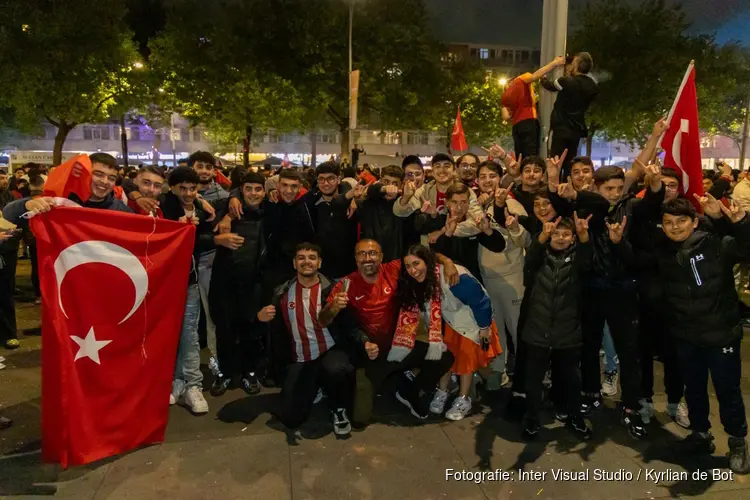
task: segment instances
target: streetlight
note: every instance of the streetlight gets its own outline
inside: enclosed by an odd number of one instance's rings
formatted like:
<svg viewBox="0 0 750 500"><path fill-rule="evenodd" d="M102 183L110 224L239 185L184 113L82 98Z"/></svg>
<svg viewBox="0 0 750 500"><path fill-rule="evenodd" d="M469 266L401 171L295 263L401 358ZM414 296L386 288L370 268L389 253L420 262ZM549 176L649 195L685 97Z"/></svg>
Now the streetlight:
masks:
<svg viewBox="0 0 750 500"><path fill-rule="evenodd" d="M502 77L498 79L498 82L501 87L507 86L508 80L506 77Z"/></svg>
<svg viewBox="0 0 750 500"><path fill-rule="evenodd" d="M138 69L142 69L144 66L142 62L141 62L138 61L133 64L134 68Z"/></svg>

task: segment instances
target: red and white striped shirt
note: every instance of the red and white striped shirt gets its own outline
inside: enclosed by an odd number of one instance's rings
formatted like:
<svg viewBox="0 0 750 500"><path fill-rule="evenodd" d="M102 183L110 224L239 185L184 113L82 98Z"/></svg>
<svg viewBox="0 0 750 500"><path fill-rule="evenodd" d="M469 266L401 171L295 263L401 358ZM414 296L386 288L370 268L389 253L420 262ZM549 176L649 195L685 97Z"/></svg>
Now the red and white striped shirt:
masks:
<svg viewBox="0 0 750 500"><path fill-rule="evenodd" d="M281 308L285 323L294 343L295 362L306 362L314 360L334 346L335 343L328 329L321 326L318 320L318 315L321 309L321 287L319 282L308 289L295 281L288 291L282 298Z"/></svg>

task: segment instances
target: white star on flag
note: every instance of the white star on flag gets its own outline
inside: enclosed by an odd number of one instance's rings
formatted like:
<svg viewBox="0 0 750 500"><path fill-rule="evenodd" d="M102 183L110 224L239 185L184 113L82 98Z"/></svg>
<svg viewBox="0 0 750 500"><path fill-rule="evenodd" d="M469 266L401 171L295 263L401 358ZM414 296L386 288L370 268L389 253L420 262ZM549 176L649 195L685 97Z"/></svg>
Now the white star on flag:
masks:
<svg viewBox="0 0 750 500"><path fill-rule="evenodd" d="M111 342L111 340L101 341L96 340L93 325L85 338L71 335L71 339L78 344L79 349L74 359L75 362L79 359L87 357L96 363L100 365L99 351L104 347Z"/></svg>

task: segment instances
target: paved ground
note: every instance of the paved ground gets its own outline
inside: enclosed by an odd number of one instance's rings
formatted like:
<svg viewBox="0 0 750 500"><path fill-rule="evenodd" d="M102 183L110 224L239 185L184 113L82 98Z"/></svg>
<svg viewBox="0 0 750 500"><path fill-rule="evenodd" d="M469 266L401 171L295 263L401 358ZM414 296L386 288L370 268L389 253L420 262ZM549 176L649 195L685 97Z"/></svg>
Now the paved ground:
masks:
<svg viewBox="0 0 750 500"><path fill-rule="evenodd" d="M665 416L663 391L655 398L659 422L651 424L649 440L640 443L629 438L617 423L613 400L607 402L608 408L592 418L595 436L591 442L582 445L548 415L546 430L539 441L528 445L520 441L518 427L499 418L508 395L505 391L486 396L473 415L459 423L435 421L416 426L387 395L377 398L378 421L363 432L353 434L350 440L336 440L327 422L324 404L318 406L299 443L291 443L269 423L269 409L277 398L272 390L251 398L239 390L231 391L221 398L209 398L211 414L201 417L190 416L184 408L172 407L166 442L84 467L64 470L40 462L40 339L33 329L39 327L38 308L28 304L19 304L20 327L33 332L22 337L23 348L6 355L8 368L0 373L0 412L16 420L13 428L0 432L0 498L147 499L384 499L477 499L536 498L606 499L665 498L683 496L717 499L750 499L750 476L727 479L726 437L718 423L718 413L714 398L712 416L718 449L715 456L698 460L678 455L674 443L687 434ZM446 480L447 468L457 472L506 471L506 478L487 478L482 482ZM587 481L555 480L553 472L589 472ZM670 476L654 479L654 473L680 473L686 471L688 479ZM746 403L750 401L750 383L743 379ZM745 366L750 367L750 346L745 345ZM713 479L714 469L724 474L726 479Z"/></svg>

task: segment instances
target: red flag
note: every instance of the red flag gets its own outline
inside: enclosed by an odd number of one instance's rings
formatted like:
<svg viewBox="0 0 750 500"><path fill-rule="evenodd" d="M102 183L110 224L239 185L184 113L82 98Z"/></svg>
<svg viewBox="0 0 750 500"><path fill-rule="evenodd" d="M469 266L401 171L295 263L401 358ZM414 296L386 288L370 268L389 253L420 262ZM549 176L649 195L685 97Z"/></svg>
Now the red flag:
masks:
<svg viewBox="0 0 750 500"><path fill-rule="evenodd" d="M216 170L216 181L221 187L225 189L229 189L231 186L231 182L220 170Z"/></svg>
<svg viewBox="0 0 750 500"><path fill-rule="evenodd" d="M194 226L165 220L111 211L77 208L55 208L51 212L32 218L31 228L36 237L41 287L45 299L42 310L42 449L43 461L60 463L63 467L88 463L144 445L163 441L168 415L168 403L185 304L195 233Z"/></svg>
<svg viewBox="0 0 750 500"><path fill-rule="evenodd" d="M88 155L82 154L74 157L57 167L50 173L44 185L43 190L44 196L68 198L71 193L75 193L82 202L86 202L90 198L91 190L92 164ZM72 172L78 163L76 170L80 170L80 175L76 176L72 176Z"/></svg>
<svg viewBox="0 0 750 500"><path fill-rule="evenodd" d="M692 194L703 195L702 176L702 169L698 115L697 97L695 79L695 69L693 63L691 62L680 87L675 101L667 119L670 128L664 133L661 142L661 146L665 151L665 166L678 170L682 175L681 192L700 209L699 205Z"/></svg>
<svg viewBox="0 0 750 500"><path fill-rule="evenodd" d="M468 150L468 146L466 140L461 119L460 106L457 112L456 120L454 126L451 139L451 148L455 151L463 151Z"/></svg>

